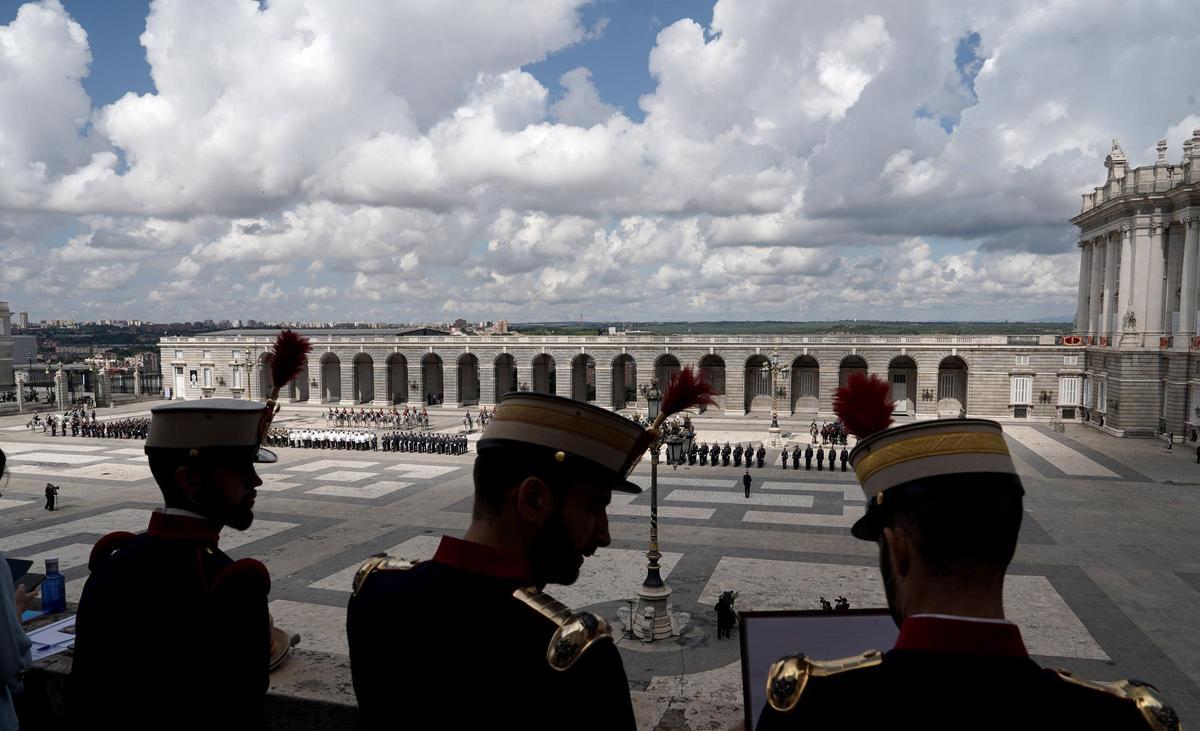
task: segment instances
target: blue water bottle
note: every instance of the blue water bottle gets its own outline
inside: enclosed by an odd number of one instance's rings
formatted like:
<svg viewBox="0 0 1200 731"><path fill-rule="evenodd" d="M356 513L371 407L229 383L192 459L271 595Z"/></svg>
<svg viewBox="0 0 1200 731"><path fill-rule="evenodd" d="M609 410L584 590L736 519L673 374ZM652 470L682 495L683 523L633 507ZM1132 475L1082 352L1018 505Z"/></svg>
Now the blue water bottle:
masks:
<svg viewBox="0 0 1200 731"><path fill-rule="evenodd" d="M46 576L41 586L42 592L42 608L45 615L66 612L65 578L59 571L59 559L55 557L45 558Z"/></svg>

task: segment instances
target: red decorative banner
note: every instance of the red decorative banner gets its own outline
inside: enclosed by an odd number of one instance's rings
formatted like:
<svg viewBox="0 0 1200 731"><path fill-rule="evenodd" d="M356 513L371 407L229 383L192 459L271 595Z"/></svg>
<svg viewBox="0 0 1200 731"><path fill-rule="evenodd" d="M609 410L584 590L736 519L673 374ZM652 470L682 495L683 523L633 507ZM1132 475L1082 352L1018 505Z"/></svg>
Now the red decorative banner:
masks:
<svg viewBox="0 0 1200 731"><path fill-rule="evenodd" d="M1078 346L1083 345L1084 341L1082 337L1078 335L1068 335L1062 337L1062 344L1066 346Z"/></svg>
<svg viewBox="0 0 1200 731"><path fill-rule="evenodd" d="M1191 348L1194 349L1200 348L1200 337L1195 336L1191 338Z"/></svg>
<svg viewBox="0 0 1200 731"><path fill-rule="evenodd" d="M1160 336L1159 347L1163 349L1170 347L1170 342L1171 338L1168 336Z"/></svg>
<svg viewBox="0 0 1200 731"><path fill-rule="evenodd" d="M1102 347L1108 346L1109 342L1109 336L1099 336L1099 345Z"/></svg>

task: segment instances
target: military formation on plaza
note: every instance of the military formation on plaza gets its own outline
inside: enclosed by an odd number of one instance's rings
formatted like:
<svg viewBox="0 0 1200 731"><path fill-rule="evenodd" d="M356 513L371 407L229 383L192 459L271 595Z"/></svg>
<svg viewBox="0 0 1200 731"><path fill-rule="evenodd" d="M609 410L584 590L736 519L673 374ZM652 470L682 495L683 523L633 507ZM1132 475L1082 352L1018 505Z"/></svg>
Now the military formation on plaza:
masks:
<svg viewBox="0 0 1200 731"><path fill-rule="evenodd" d="M572 585L587 557L611 543L606 511L613 492L642 493L629 476L671 413L712 402L704 382L683 369L679 395L668 387L662 416L646 428L604 409L547 394L515 393L505 396L477 446L471 521L463 537L444 536L430 561L378 555L364 562L353 578L346 620L352 679L364 728L393 728L405 719L433 717L441 727L636 728L627 674L605 618L565 606L544 591L547 584ZM971 419L924 422L890 428L891 402L881 398L876 414L846 415L846 429L861 440L849 457L866 497L866 510L850 533L878 545L887 606L901 631L895 647L831 662L791 653L770 666L758 728L954 728L1089 728L1177 730L1178 719L1150 685L1136 681L1097 683L1040 667L1029 658L1017 626L1003 618L1002 581L1016 546L1024 492L998 423ZM266 404L221 398L154 407L145 450L165 505L153 513L146 533L109 533L94 546L78 613L74 659L66 696L68 715L76 726L150 728L170 717L172 728L270 728L266 700L270 670L287 656L290 641L268 612L269 572L256 559L233 560L217 547L222 526L243 532L253 523L257 464L277 461L267 448L278 391L300 368L277 353L307 352L281 336L272 364L276 389ZM725 592L717 628L726 637L735 625L734 592ZM146 672L146 658L163 658L163 638L170 638L170 672ZM851 378L844 401L857 389L878 390L879 383Z"/></svg>
<svg viewBox="0 0 1200 731"><path fill-rule="evenodd" d="M468 453L469 445L467 436L407 431L381 434L367 431L350 431L330 429L305 429L273 428L268 433L264 443L268 446L313 449L325 449L361 451L412 452L459 455Z"/></svg>

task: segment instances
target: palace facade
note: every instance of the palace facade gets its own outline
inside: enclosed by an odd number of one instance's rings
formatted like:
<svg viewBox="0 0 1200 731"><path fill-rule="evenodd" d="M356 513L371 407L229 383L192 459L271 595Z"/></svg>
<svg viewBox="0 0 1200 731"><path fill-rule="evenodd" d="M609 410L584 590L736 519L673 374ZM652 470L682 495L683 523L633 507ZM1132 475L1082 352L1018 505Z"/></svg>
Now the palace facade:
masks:
<svg viewBox="0 0 1200 731"><path fill-rule="evenodd" d="M769 413L774 400L781 414L806 418L831 418L833 393L853 371L877 374L891 382L898 413L916 418L956 417L963 414L1044 421L1079 418L1084 385L1083 348L1064 344L1062 337L1032 335L813 336L627 335L567 336L437 336L320 330L303 332L315 345L308 369L290 385L283 397L293 401L344 406L402 404L453 407L494 404L502 394L517 390L553 393L613 409L645 408L644 388L654 376L664 385L671 372L693 364L716 386L724 414ZM264 366L265 352L274 340L274 332L237 330L192 337L167 337L160 342L165 386L179 399L218 396L261 399L271 389L270 374ZM763 365L787 366L787 375Z"/></svg>

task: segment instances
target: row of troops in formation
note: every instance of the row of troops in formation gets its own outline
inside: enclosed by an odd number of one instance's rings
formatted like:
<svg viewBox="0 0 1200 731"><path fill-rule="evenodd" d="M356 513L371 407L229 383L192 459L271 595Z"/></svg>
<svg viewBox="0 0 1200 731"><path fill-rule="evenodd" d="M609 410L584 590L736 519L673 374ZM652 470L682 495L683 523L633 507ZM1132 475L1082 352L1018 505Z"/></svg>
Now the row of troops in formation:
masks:
<svg viewBox="0 0 1200 731"><path fill-rule="evenodd" d="M330 407L325 416L326 424L333 427L398 428L429 428L429 413L424 409L406 407L402 410L395 408L387 409L343 408L339 409Z"/></svg>
<svg viewBox="0 0 1200 731"><path fill-rule="evenodd" d="M747 444L744 448L740 443L732 449L727 441L723 447L715 443L710 446L705 442L697 446L693 444L688 456L688 464L706 466L731 466L741 467L744 458L746 468L765 466L767 452L761 442L755 450L754 444ZM818 471L823 471L826 458L826 450L820 445L814 453L812 445L807 445L802 454L798 445L793 445L790 452L786 445L781 450L780 458L783 469L787 469L789 457L792 461L793 468L798 470L801 457L805 459L805 470L811 470L814 457L816 458ZM837 448L832 445L828 451L828 463L830 472L835 470L840 455L841 471L847 471L849 452L844 446L838 454Z"/></svg>
<svg viewBox="0 0 1200 731"><path fill-rule="evenodd" d="M381 435L374 432L307 429L270 428L264 441L267 446L280 447L366 451L414 452L458 455L467 453L469 444L466 436L456 435L418 433L410 431L389 433Z"/></svg>
<svg viewBox="0 0 1200 731"><path fill-rule="evenodd" d="M391 729L415 717L440 728L636 729L629 681L606 619L567 607L542 590L548 584L573 585L586 558L611 543L606 508L614 492L641 493L629 475L657 434L609 411L549 394L506 394L476 449L472 517L463 537L443 536L431 559L418 561L379 554L367 560L353 577L346 619L350 669L362 728ZM1028 654L1018 625L1004 618L1003 578L1017 545L1025 494L998 423L980 420L920 422L863 435L852 461L866 499L865 512L850 531L880 552L881 589L900 634L894 647L827 662L796 653L775 662L766 673L767 701L758 710L757 729L830 728L1179 729L1178 718L1143 681L1092 682L1039 666ZM111 533L95 544L78 609L74 652L64 700L71 728L268 729L269 669L287 656L288 633L274 625L267 605L272 580L264 564L248 557L235 561L218 548L221 526L245 532L252 524L258 462L277 461L259 442L270 412L246 400L211 399L155 407L145 451L166 505L152 513L146 533ZM778 653L803 651L789 642ZM492 669L476 678L469 668Z"/></svg>
<svg viewBox="0 0 1200 731"><path fill-rule="evenodd" d="M133 439L144 439L148 432L150 422L149 418L131 418L103 421L96 418L93 410L90 414L84 410L77 410L60 416L50 415L44 421L37 415L26 425L32 430L40 429L44 433L48 433L52 436L67 436L93 438Z"/></svg>

